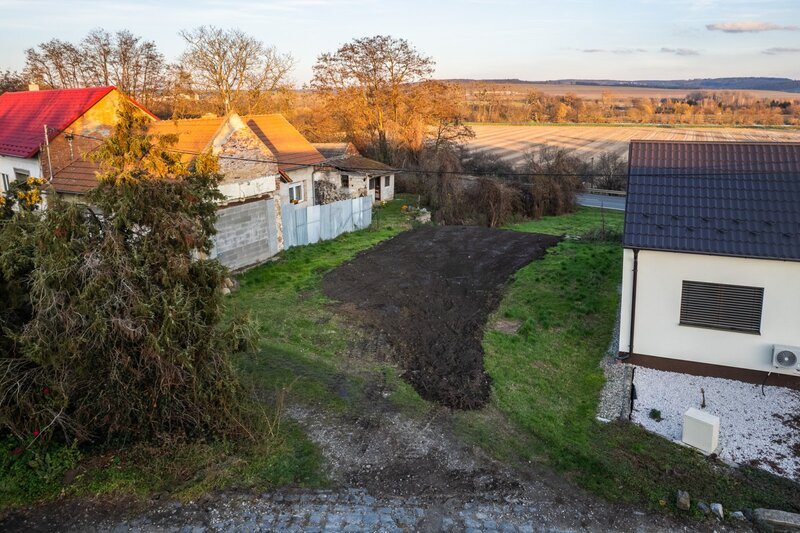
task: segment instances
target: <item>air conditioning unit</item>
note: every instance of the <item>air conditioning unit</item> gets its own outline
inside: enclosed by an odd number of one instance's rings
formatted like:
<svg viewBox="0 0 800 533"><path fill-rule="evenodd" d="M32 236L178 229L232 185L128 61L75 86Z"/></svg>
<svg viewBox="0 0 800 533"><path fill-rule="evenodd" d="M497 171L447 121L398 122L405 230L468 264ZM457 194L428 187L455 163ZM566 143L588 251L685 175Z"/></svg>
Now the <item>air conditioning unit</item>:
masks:
<svg viewBox="0 0 800 533"><path fill-rule="evenodd" d="M773 367L777 369L786 370L791 370L793 369L800 372L800 347L796 347L781 345L774 345L773 350Z"/></svg>

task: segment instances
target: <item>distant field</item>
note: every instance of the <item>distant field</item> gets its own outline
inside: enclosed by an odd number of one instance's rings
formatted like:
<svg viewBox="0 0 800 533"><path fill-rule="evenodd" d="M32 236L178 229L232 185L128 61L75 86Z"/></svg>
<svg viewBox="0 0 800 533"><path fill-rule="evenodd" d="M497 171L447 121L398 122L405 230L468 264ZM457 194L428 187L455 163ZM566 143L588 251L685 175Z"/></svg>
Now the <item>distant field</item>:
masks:
<svg viewBox="0 0 800 533"><path fill-rule="evenodd" d="M552 146L574 150L576 155L588 159L610 151L627 158L629 140L681 140L692 141L696 140L717 141L787 141L800 142L800 130L789 130L741 128L654 127L640 126L536 126L490 125L471 125L477 136L467 145L470 150L499 154L503 160L515 165L522 163L526 152L530 150L536 150L544 146Z"/></svg>
<svg viewBox="0 0 800 533"><path fill-rule="evenodd" d="M473 90L479 87L489 87L491 91L496 91L509 97L521 96L535 89L549 95L563 95L567 93L572 93L582 98L591 99L599 99L603 92L609 92L617 98L682 98L692 92L734 92L747 94L759 98L793 101L800 100L800 93L795 93L779 91L759 90L709 89L698 90L608 86L590 85L576 85L535 83L459 82L468 89Z"/></svg>

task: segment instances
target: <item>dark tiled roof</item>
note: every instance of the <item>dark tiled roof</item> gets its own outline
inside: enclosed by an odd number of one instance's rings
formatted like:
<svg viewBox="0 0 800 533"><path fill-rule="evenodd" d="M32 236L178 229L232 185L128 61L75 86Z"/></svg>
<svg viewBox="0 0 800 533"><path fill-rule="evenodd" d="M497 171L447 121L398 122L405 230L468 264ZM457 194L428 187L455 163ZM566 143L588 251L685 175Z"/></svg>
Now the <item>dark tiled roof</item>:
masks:
<svg viewBox="0 0 800 533"><path fill-rule="evenodd" d="M626 206L624 247L719 255L793 260L800 260L800 143L699 142L631 141L629 158L630 172Z"/></svg>
<svg viewBox="0 0 800 533"><path fill-rule="evenodd" d="M323 155L326 159L341 158L350 155L360 155L358 151L352 143L348 142L341 142L339 143L313 143L314 148Z"/></svg>
<svg viewBox="0 0 800 533"><path fill-rule="evenodd" d="M330 166L338 170L343 171L359 172L369 174L390 174L396 172L393 168L382 163L359 155L355 156L350 156L339 159L326 160L325 165Z"/></svg>

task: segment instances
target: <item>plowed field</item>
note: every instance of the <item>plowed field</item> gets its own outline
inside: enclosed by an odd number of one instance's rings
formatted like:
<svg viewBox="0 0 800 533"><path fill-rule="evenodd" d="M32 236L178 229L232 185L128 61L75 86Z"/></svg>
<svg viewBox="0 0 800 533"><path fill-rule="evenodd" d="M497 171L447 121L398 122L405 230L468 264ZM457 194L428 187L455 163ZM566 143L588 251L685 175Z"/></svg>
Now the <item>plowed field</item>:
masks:
<svg viewBox="0 0 800 533"><path fill-rule="evenodd" d="M783 142L787 141L800 142L800 130L761 129L753 128L709 128L626 126L613 127L595 126L525 126L503 125L473 125L476 136L467 146L473 150L498 154L503 159L515 165L523 163L526 151L536 150L545 145L574 150L576 155L588 160L605 152L614 152L627 158L629 140L723 141L752 141Z"/></svg>

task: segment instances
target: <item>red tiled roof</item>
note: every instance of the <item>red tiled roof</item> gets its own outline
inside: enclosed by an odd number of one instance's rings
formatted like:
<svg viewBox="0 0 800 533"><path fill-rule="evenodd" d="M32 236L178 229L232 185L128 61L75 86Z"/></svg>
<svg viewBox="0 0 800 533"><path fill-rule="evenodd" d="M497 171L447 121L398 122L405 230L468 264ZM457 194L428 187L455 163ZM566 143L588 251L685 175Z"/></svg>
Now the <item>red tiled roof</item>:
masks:
<svg viewBox="0 0 800 533"><path fill-rule="evenodd" d="M116 89L112 86L106 87L16 92L8 92L0 95L0 154L24 158L29 158L35 156L44 140L44 126L47 124L51 139L61 131L67 127L107 94Z"/></svg>
<svg viewBox="0 0 800 533"><path fill-rule="evenodd" d="M325 160L324 156L317 151L311 143L280 114L270 114L266 115L257 115L243 116L242 119L268 148L275 154L278 160L279 170L288 171L319 163Z"/></svg>

